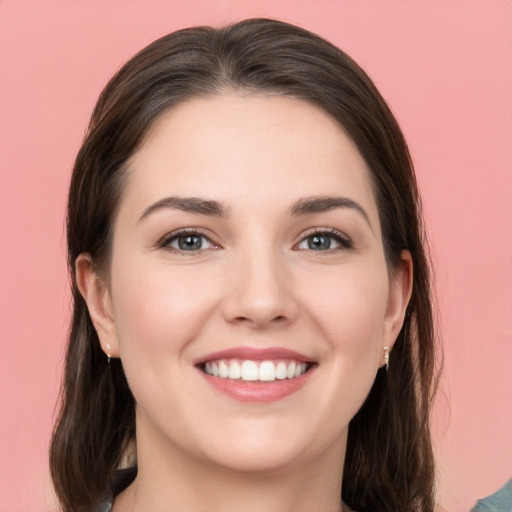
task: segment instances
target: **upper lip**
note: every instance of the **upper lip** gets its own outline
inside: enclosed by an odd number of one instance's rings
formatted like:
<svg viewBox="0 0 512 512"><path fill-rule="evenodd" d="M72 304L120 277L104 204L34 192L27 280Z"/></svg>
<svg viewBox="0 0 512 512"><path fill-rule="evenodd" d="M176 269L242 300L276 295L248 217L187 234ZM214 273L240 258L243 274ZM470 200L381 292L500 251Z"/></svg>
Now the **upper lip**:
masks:
<svg viewBox="0 0 512 512"><path fill-rule="evenodd" d="M198 365L210 361L222 359L236 359L260 361L278 359L291 359L303 362L314 362L312 358L293 350L280 347L261 348L245 346L240 346L218 351L199 358L194 363L194 365Z"/></svg>

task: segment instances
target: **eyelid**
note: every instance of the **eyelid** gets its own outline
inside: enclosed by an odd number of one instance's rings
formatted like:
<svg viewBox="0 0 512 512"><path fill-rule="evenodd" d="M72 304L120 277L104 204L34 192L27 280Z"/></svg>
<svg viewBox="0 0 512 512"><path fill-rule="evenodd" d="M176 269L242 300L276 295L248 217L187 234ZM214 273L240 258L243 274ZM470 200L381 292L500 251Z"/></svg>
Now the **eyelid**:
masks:
<svg viewBox="0 0 512 512"><path fill-rule="evenodd" d="M185 228L181 228L168 233L161 237L156 244L156 248L161 248L176 252L180 252L196 253L208 250L217 249L221 248L221 245L213 234L213 233L202 228L192 227ZM181 251L178 249L169 247L169 243L174 239L186 235L198 235L207 239L212 243L214 247L206 249L201 249L194 251Z"/></svg>
<svg viewBox="0 0 512 512"><path fill-rule="evenodd" d="M190 253L191 254L209 250L223 248L217 237L209 231L202 228L194 227L188 227L186 228L181 228L165 234L156 244L156 248L161 248L176 252ZM341 246L341 249L351 249L354 247L353 242L345 233L334 228L320 227L314 227L307 230L301 234L299 239L293 246L293 250L306 250L304 249L298 249L297 246L309 237L316 234L329 235L336 239ZM181 251L178 249L169 247L169 243L174 239L180 236L186 235L198 235L207 239L212 243L214 247L206 249L201 249L194 251ZM340 248L334 248L326 251L313 251L316 252L330 252Z"/></svg>
<svg viewBox="0 0 512 512"><path fill-rule="evenodd" d="M294 246L294 250L300 250L295 248L309 237L316 234L329 235L336 239L340 244L342 249L353 249L354 245L352 239L343 232L333 228L321 227L313 227L315 228L310 228L301 234L299 240ZM340 248L335 248L330 250L322 251L313 251L316 252L331 252Z"/></svg>

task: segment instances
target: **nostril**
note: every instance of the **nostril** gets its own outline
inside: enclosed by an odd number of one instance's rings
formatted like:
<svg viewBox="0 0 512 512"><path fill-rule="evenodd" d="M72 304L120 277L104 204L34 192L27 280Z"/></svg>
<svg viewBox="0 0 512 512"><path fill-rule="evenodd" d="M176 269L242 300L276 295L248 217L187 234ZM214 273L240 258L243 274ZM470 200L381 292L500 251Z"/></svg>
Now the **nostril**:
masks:
<svg viewBox="0 0 512 512"><path fill-rule="evenodd" d="M222 314L229 323L237 323L241 325L251 325L257 328L273 325L283 326L296 318L297 312L297 305L291 295L273 293L263 290L251 289L247 286L245 291L236 290L229 292L222 304Z"/></svg>

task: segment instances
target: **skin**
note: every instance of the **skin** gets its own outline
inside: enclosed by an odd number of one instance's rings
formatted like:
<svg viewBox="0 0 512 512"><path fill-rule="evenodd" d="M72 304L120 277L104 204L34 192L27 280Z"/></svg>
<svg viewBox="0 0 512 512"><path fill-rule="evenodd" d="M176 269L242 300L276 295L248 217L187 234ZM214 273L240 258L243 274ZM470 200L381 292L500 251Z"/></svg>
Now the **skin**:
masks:
<svg viewBox="0 0 512 512"><path fill-rule="evenodd" d="M367 165L347 135L329 115L306 102L288 97L244 95L226 92L217 96L190 100L165 113L153 126L139 151L129 161L128 180L115 221L110 269L102 274L93 273L90 256L82 254L76 262L79 287L87 303L105 353L120 357L137 404L136 419L139 474L135 482L115 500L114 512L144 510L340 511L341 478L349 422L365 400L379 367L384 364L384 346L392 347L402 325L412 283L412 264L407 250L391 276L387 270L376 203ZM211 388L193 363L209 353L237 346L282 347L302 352L318 364L305 386L292 395L271 403L242 403ZM221 217L162 207L143 214L159 200L168 197L199 197L220 202L229 212ZM298 215L290 214L290 207L302 198L332 196L349 198L365 212L351 206ZM158 245L164 236L184 228L200 229L202 250L181 252L175 237L166 248ZM321 240L332 245L326 249L310 248L311 235L323 229L337 230L352 247L347 247L329 234Z"/></svg>

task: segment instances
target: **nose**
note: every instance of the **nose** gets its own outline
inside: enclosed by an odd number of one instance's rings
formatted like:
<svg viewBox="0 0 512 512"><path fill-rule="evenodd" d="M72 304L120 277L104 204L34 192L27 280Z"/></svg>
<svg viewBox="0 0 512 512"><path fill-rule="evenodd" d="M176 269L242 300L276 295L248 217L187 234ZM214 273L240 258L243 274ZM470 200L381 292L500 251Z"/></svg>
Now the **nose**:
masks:
<svg viewBox="0 0 512 512"><path fill-rule="evenodd" d="M226 277L227 287L222 309L225 319L230 323L244 324L254 329L260 329L273 325L287 325L296 319L298 311L298 305L293 293L294 283L285 261L271 250L265 251L261 249L242 255L235 260L231 266Z"/></svg>

